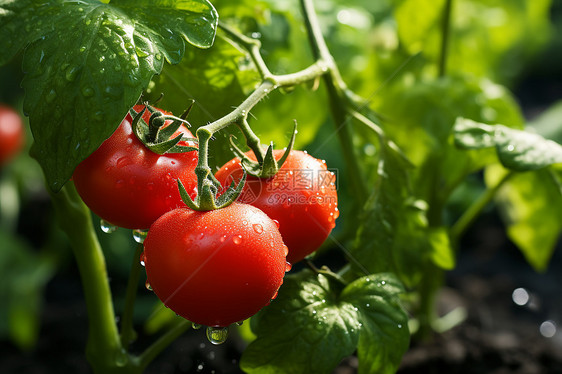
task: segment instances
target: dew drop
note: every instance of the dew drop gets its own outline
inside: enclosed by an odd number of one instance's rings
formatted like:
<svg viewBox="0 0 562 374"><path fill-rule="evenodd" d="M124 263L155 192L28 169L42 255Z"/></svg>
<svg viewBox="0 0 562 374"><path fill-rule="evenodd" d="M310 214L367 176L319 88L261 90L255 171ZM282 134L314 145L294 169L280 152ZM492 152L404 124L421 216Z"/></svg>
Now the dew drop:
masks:
<svg viewBox="0 0 562 374"><path fill-rule="evenodd" d="M136 229L131 232L136 243L142 244L147 236L148 230Z"/></svg>
<svg viewBox="0 0 562 374"><path fill-rule="evenodd" d="M224 235L220 238L220 242L223 243L226 239L226 235Z"/></svg>
<svg viewBox="0 0 562 374"><path fill-rule="evenodd" d="M100 221L100 227L103 233L109 234L114 232L117 230L117 226L113 225L102 219Z"/></svg>
<svg viewBox="0 0 562 374"><path fill-rule="evenodd" d="M80 70L80 68L76 66L75 66L67 69L66 72L65 77L67 81L72 82L75 80Z"/></svg>
<svg viewBox="0 0 562 374"><path fill-rule="evenodd" d="M234 244L240 244L242 241L242 236L240 235L233 237L233 240Z"/></svg>
<svg viewBox="0 0 562 374"><path fill-rule="evenodd" d="M146 259L145 254L143 251L140 256L140 263L142 267L143 265L143 268L146 264Z"/></svg>
<svg viewBox="0 0 562 374"><path fill-rule="evenodd" d="M273 221L277 227L278 229L280 226L280 225L279 221L275 220L273 220Z"/></svg>
<svg viewBox="0 0 562 374"><path fill-rule="evenodd" d="M257 223L255 224L253 224L253 228L256 233L261 234L263 232L263 228L261 224Z"/></svg>
<svg viewBox="0 0 562 374"><path fill-rule="evenodd" d="M47 103L51 103L56 99L57 95L56 91L53 89L52 89L46 94L45 99Z"/></svg>
<svg viewBox="0 0 562 374"><path fill-rule="evenodd" d="M192 323L192 328L195 330L197 330L201 328L202 327L201 325L196 323Z"/></svg>
<svg viewBox="0 0 562 374"><path fill-rule="evenodd" d="M116 352L114 361L116 366L119 367L125 367L129 360L127 352L123 349L122 349L117 352Z"/></svg>
<svg viewBox="0 0 562 374"><path fill-rule="evenodd" d="M284 251L284 256L286 257L288 255L289 251L288 247L286 246L285 245L283 249Z"/></svg>
<svg viewBox="0 0 562 374"><path fill-rule="evenodd" d="M292 265L288 262L286 262L285 267L285 272L289 272L292 268Z"/></svg>
<svg viewBox="0 0 562 374"><path fill-rule="evenodd" d="M83 87L81 90L82 95L85 97L92 97L94 94L94 89L90 87Z"/></svg>
<svg viewBox="0 0 562 374"><path fill-rule="evenodd" d="M244 322L245 321L238 321L240 322L236 322L237 327L238 326L242 326Z"/></svg>
<svg viewBox="0 0 562 374"><path fill-rule="evenodd" d="M149 282L148 279L145 282L145 286L147 290L152 291L153 291L152 287Z"/></svg>
<svg viewBox="0 0 562 374"><path fill-rule="evenodd" d="M207 327L206 334L208 339L211 344L218 345L223 343L227 340L228 334L228 327Z"/></svg>

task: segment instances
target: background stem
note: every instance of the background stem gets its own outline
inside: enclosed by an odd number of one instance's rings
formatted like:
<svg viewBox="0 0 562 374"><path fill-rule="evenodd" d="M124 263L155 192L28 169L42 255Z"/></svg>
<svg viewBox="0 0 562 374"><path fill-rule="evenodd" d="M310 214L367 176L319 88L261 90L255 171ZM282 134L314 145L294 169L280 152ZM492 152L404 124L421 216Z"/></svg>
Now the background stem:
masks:
<svg viewBox="0 0 562 374"><path fill-rule="evenodd" d="M443 9L442 28L441 50L440 52L439 65L438 76L443 78L446 74L447 68L448 46L449 48L450 30L452 10L452 0L445 0L444 11Z"/></svg>

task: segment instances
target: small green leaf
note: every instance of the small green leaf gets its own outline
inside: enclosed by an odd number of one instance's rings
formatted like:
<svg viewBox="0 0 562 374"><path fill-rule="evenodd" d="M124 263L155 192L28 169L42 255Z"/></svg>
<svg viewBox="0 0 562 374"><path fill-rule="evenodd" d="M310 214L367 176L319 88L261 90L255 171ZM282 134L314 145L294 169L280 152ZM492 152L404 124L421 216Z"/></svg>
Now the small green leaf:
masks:
<svg viewBox="0 0 562 374"><path fill-rule="evenodd" d="M407 316L400 304L398 296L403 290L401 285L389 274L379 274L361 278L346 286L340 294L340 290L343 286L336 281L323 275L316 275L307 270L295 275L287 276L276 300L252 319L252 325L257 337L248 347L242 356L241 365L242 369L249 373L305 373L310 374L331 372L342 359L357 350L360 361L361 372L373 372L369 368L377 368L379 373L393 373L408 345L409 337L407 326Z"/></svg>
<svg viewBox="0 0 562 374"><path fill-rule="evenodd" d="M115 129L146 87L154 74L159 74L165 61L178 64L184 53L186 42L205 49L213 43L218 15L208 0L161 0L157 2L147 1L117 0L107 4L92 0L69 1L55 0L38 2L29 0L0 1L0 46L4 52L0 63L5 63L18 51L25 48L23 69L26 74L23 83L26 93L24 109L29 116L34 139L32 152L44 170L49 186L57 192L70 177L76 165L92 153Z"/></svg>
<svg viewBox="0 0 562 374"><path fill-rule="evenodd" d="M521 171L537 170L556 163L562 163L562 146L554 141L546 139L539 135L528 131L512 129L502 125L488 125L462 118L458 118L454 128L455 134L455 142L458 147L469 149L475 149L495 147L499 159L504 166L512 170Z"/></svg>
<svg viewBox="0 0 562 374"><path fill-rule="evenodd" d="M408 348L410 335L408 328L408 317L400 303L398 295L404 292L402 285L395 277L389 274L375 274L358 279L345 288L341 296L341 301L351 303L359 311L360 332L357 350L359 361L359 373L385 373L390 374L395 373L403 355Z"/></svg>
<svg viewBox="0 0 562 374"><path fill-rule="evenodd" d="M562 187L560 183L562 172L548 168L540 170L515 174L511 176L498 192L496 199L502 213L502 217L507 227L508 236L522 252L529 263L536 271L544 271L546 268L562 232ZM485 178L487 184L492 187L508 172L499 165L495 165L486 169Z"/></svg>

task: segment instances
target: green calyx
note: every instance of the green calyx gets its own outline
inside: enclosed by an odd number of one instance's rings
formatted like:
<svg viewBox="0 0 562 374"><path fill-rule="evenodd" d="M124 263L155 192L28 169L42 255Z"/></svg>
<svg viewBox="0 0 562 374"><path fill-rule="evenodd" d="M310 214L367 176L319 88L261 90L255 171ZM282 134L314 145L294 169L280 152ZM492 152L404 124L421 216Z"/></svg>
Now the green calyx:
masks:
<svg viewBox="0 0 562 374"><path fill-rule="evenodd" d="M177 180L180 195L184 203L191 209L199 211L208 211L223 208L233 203L242 192L245 182L247 173L245 173L237 186L234 182L222 194L218 195L222 187L210 172L204 178L202 184L195 199L191 199L180 179Z"/></svg>
<svg viewBox="0 0 562 374"><path fill-rule="evenodd" d="M233 152L241 159L241 163L246 173L259 178L269 178L277 174L277 173L284 163L292 150L297 132L297 123L295 120L294 129L290 140L282 157L278 160L276 160L273 154L273 142L267 148L264 155L260 154L261 158L256 154L256 158L264 160L261 162L257 162L251 159L233 142L232 137L230 140ZM259 152L264 152L260 149L258 150L253 149L254 153Z"/></svg>
<svg viewBox="0 0 562 374"><path fill-rule="evenodd" d="M147 148L156 153L161 155L167 153L180 153L193 151L197 150L197 147L187 146L178 143L182 141L189 141L197 144L197 139L193 138L189 138L181 134L173 137L182 124L190 125L186 119L193 105L193 102L180 118L171 115L167 115L159 111L145 103L145 107L138 113L131 108L130 113L133 117L132 128L135 135ZM151 114L148 125L142 117L147 109ZM174 121L166 127L165 124L168 120Z"/></svg>

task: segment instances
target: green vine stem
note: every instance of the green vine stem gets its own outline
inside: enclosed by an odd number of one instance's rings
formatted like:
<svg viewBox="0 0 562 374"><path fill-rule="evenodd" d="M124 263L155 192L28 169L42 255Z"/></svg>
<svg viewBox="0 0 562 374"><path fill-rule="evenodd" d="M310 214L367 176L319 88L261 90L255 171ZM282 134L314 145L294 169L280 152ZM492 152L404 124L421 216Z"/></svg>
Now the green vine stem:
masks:
<svg viewBox="0 0 562 374"><path fill-rule="evenodd" d="M68 182L59 193L50 193L54 205L60 227L68 236L80 273L89 319L89 332L86 349L86 355L95 373L136 373L136 364L126 353L122 347L117 328L106 266L105 259L94 228L90 211L82 201L72 183Z"/></svg>
<svg viewBox="0 0 562 374"><path fill-rule="evenodd" d="M352 188L358 197L355 201L365 201L368 197L368 191L357 161L358 157L355 152L351 130L349 125L348 108L346 104L349 93L346 85L327 46L321 31L312 0L301 0L300 3L306 26L312 51L315 58L327 64L328 74L322 75L326 85L333 119L335 123L338 137L343 150L344 161L349 172L349 178Z"/></svg>
<svg viewBox="0 0 562 374"><path fill-rule="evenodd" d="M442 35L440 53L438 72L438 77L443 77L446 75L447 67L447 63L448 51L450 35L450 29L452 13L452 4L453 0L445 0L442 22Z"/></svg>
<svg viewBox="0 0 562 374"><path fill-rule="evenodd" d="M454 244L457 243L461 237L477 218L484 209L493 199L500 188L515 174L511 171L507 173L499 180L497 184L492 187L487 189L460 217L451 228L450 232L450 236Z"/></svg>
<svg viewBox="0 0 562 374"><path fill-rule="evenodd" d="M144 351L138 358L138 362L139 366L142 370L149 364L167 347L175 340L191 327L192 323L182 318L178 323L171 328L157 340Z"/></svg>
<svg viewBox="0 0 562 374"><path fill-rule="evenodd" d="M141 272L142 266L140 263L140 257L144 248L142 244L138 243L134 252L126 290L125 303L122 316L121 317L121 331L120 329L121 342L124 349L128 349L131 342L135 340L136 336L133 326L133 320L134 304L136 297L138 288L138 284Z"/></svg>

